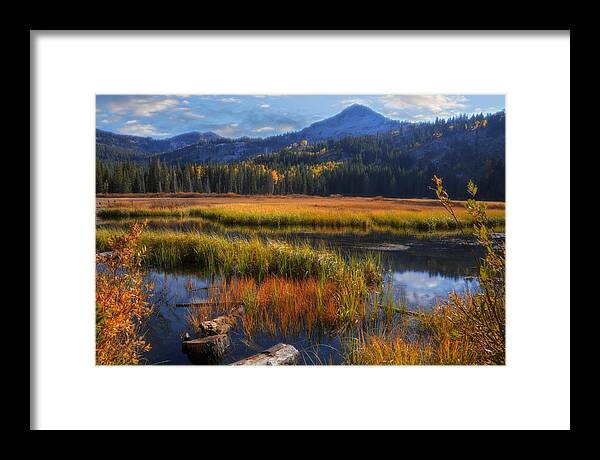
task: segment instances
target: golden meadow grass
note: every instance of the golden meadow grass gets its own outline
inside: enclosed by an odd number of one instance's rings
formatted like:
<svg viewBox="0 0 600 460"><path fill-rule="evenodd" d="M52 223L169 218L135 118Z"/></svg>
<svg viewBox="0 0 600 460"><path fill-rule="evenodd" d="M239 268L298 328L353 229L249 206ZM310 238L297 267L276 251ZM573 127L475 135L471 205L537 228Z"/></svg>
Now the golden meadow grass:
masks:
<svg viewBox="0 0 600 460"><path fill-rule="evenodd" d="M218 197L156 199L158 204L147 198L115 199L110 200L98 198L99 207L97 215L102 219L175 217L179 218L200 217L210 221L226 225L258 226L263 227L313 227L358 229L365 230L375 228L401 230L420 232L452 230L470 227L472 223L465 210L457 210L457 219L452 219L435 200L341 197L309 197L299 196L277 197L258 196L249 201L246 197L234 196L230 197L216 196ZM504 226L504 203L490 202L488 206L488 216L490 225L494 227Z"/></svg>
<svg viewBox="0 0 600 460"><path fill-rule="evenodd" d="M98 217L105 219L132 218L167 217L185 218L198 217L225 225L259 226L264 227L304 227L346 228L355 229L390 228L395 230L434 231L454 230L471 227L472 221L466 216L461 216L457 222L441 210L413 211L406 210L401 212L376 210L370 211L340 210L317 210L285 209L266 207L259 207L252 209L229 207L214 207L208 208L192 207L188 208L106 208L98 211ZM497 210L489 217L491 226L498 227L504 225L504 211Z"/></svg>

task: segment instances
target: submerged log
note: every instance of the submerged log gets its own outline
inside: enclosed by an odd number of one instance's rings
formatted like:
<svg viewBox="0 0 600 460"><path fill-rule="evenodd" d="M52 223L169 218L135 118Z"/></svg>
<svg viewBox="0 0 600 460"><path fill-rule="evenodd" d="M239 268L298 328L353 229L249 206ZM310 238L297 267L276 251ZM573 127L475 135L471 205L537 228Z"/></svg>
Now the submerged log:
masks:
<svg viewBox="0 0 600 460"><path fill-rule="evenodd" d="M204 301L197 302L181 303L175 303L176 307L211 307L227 305L241 305L241 301L213 301L208 300Z"/></svg>
<svg viewBox="0 0 600 460"><path fill-rule="evenodd" d="M230 315L224 315L213 319L201 322L199 326L200 330L204 335L208 336L226 334L228 333L230 329L236 325L236 320L234 316Z"/></svg>
<svg viewBox="0 0 600 460"><path fill-rule="evenodd" d="M202 291L206 290L207 291L214 290L219 291L221 288L218 286L200 286L202 287L192 288L188 288L189 291Z"/></svg>
<svg viewBox="0 0 600 460"><path fill-rule="evenodd" d="M260 353L231 364L234 365L294 365L298 363L299 353L297 349L291 345L280 343L268 349L267 349Z"/></svg>
<svg viewBox="0 0 600 460"><path fill-rule="evenodd" d="M215 364L219 363L229 348L231 343L228 334L220 334L191 340L187 340L182 343L182 351L187 354L190 360L191 361L196 364Z"/></svg>

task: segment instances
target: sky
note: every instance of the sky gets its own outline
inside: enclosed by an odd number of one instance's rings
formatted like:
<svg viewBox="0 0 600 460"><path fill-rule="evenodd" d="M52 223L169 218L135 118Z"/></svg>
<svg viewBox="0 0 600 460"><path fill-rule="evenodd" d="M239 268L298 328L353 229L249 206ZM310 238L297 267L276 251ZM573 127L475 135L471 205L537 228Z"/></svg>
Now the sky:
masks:
<svg viewBox="0 0 600 460"><path fill-rule="evenodd" d="M392 119L413 122L433 120L437 117L446 118L460 114L491 113L504 109L504 95L96 95L96 127L111 132L157 138L163 138L192 131L211 131L225 137L266 137L301 129L315 122L339 113L346 107L356 103L364 105Z"/></svg>

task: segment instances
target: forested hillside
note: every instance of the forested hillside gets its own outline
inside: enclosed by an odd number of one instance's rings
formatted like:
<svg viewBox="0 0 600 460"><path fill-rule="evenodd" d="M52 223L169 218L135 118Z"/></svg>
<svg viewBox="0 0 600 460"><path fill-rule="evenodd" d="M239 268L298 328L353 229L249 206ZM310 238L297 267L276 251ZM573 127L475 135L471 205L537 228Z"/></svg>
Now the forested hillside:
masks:
<svg viewBox="0 0 600 460"><path fill-rule="evenodd" d="M96 151L97 159L118 161L125 160L138 161L143 160L153 155L178 149L191 145L205 144L222 138L216 134L211 132L199 133L201 132L191 132L164 139L156 139L148 137L133 136L113 133L105 131L96 128Z"/></svg>
<svg viewBox="0 0 600 460"><path fill-rule="evenodd" d="M488 115L465 116L425 123L405 123L393 122L369 110L354 110L339 118L333 117L296 133L262 139L236 139L212 138L161 154L137 156L130 146L114 144L109 156L102 144L97 148L97 193L158 192L177 192L182 191L251 194L309 194L324 195L335 194L373 196L424 197L431 195L429 188L432 175L442 176L449 192L454 198L465 198L466 183L471 179L478 183L482 199L504 200L505 191L505 112ZM368 135L340 136L346 129L376 133ZM313 140L306 138L312 127ZM322 139L329 132L333 137Z"/></svg>

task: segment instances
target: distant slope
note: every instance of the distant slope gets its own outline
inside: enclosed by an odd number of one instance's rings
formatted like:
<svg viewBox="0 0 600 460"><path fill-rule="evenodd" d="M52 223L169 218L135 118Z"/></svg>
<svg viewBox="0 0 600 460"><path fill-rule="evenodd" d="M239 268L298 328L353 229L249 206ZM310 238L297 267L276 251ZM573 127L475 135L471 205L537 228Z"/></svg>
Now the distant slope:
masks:
<svg viewBox="0 0 600 460"><path fill-rule="evenodd" d="M299 131L277 136L265 138L251 138L229 139L222 138L210 143L201 143L185 146L175 151L162 154L161 159L167 162L229 162L243 159L253 155L273 152L301 140L307 140L311 142L329 139L337 139L348 136L372 135L400 128L403 123L389 119L365 106L355 104L345 109L337 115L315 123Z"/></svg>
<svg viewBox="0 0 600 460"><path fill-rule="evenodd" d="M358 157L364 162L396 163L401 167L421 163L444 164L465 161L472 164L472 155L497 157L504 154L504 131L503 126L504 112L486 116L468 117L464 116L433 122L411 123L392 120L364 106L356 104L331 117L315 123L299 131L266 138L248 138L228 139L211 132L192 132L165 139L157 139L116 134L100 130L96 131L97 159L118 161L125 160L142 161L153 155L166 164L205 163L231 163L262 155L274 154L288 147L292 149L300 140L331 145L327 158L337 160L351 160ZM351 140L366 136L373 137L372 141L358 143ZM389 151L388 156L372 153L377 151ZM501 117L502 130L497 129ZM403 152L399 157L392 152ZM369 142L374 145L365 150Z"/></svg>
<svg viewBox="0 0 600 460"><path fill-rule="evenodd" d="M170 151L195 144L200 144L210 142L220 138L217 134L210 132L191 132L164 139L157 139L146 137L118 134L98 129L96 131L97 159L141 159L152 155Z"/></svg>
<svg viewBox="0 0 600 460"><path fill-rule="evenodd" d="M229 139L222 138L208 143L199 143L180 148L160 155L160 160L169 163L187 163L191 162L196 163L204 163L208 162L227 163L242 160L257 154L271 153L287 146L293 143L297 137L296 133L287 135L276 136L263 139L257 138L251 138Z"/></svg>

